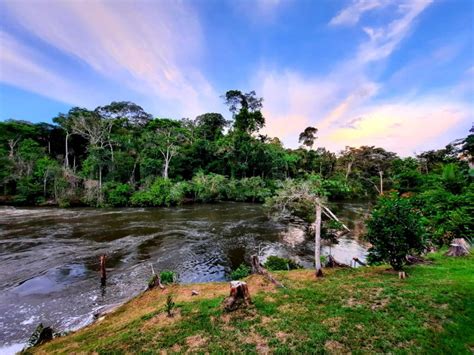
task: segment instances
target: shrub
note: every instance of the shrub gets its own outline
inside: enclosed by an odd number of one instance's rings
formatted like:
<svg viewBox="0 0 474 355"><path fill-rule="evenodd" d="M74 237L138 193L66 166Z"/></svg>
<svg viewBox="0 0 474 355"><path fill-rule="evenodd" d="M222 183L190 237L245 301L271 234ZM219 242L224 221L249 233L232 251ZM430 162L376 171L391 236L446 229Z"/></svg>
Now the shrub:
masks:
<svg viewBox="0 0 474 355"><path fill-rule="evenodd" d="M269 256L266 261L264 265L264 267L268 269L273 271L282 270L289 270L301 268L301 266L295 262L293 260L276 256Z"/></svg>
<svg viewBox="0 0 474 355"><path fill-rule="evenodd" d="M160 272L160 277L162 284L168 284L175 283L177 280L177 275L175 272L167 270L163 270L165 271Z"/></svg>
<svg viewBox="0 0 474 355"><path fill-rule="evenodd" d="M192 178L192 187L194 192L195 200L202 202L212 202L222 200L225 196L225 192L227 183L227 179L225 176L217 174L205 174L200 172Z"/></svg>
<svg viewBox="0 0 474 355"><path fill-rule="evenodd" d="M132 205L137 206L167 206L179 204L181 203L184 197L184 186L179 183L175 185L168 179L158 177L148 189L135 192L130 199Z"/></svg>
<svg viewBox="0 0 474 355"><path fill-rule="evenodd" d="M231 272L230 276L232 280L239 280L250 275L251 270L250 269L248 266L242 263L239 267Z"/></svg>
<svg viewBox="0 0 474 355"><path fill-rule="evenodd" d="M130 196L131 196L133 191L133 187L128 184L108 182L108 183L104 184L104 191L106 202L106 204L114 207L127 206L129 203Z"/></svg>
<svg viewBox="0 0 474 355"><path fill-rule="evenodd" d="M369 250L368 262L387 262L396 270L401 270L406 260L406 256L412 253L421 252L424 248L424 240L425 232L422 223L422 216L414 209L410 200L406 198L403 198L394 195L380 198L367 223L367 233L366 238L373 245Z"/></svg>

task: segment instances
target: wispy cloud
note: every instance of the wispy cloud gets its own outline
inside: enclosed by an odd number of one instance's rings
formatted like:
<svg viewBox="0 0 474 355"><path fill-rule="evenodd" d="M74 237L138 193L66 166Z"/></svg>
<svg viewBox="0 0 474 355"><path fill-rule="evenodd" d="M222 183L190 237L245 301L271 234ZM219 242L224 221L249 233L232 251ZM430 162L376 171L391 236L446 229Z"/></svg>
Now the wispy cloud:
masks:
<svg viewBox="0 0 474 355"><path fill-rule="evenodd" d="M146 1L139 2L103 1L69 1L52 0L31 2L21 1L8 1L3 4L10 16L27 29L30 33L63 52L82 60L98 73L120 85L124 85L140 93L150 101L154 97L168 104L168 109L185 114L198 114L208 107L215 107L218 96L211 85L198 70L203 48L200 24L192 9L183 2L165 0L156 2ZM64 96L56 99L65 100ZM48 88L42 87L46 93Z"/></svg>
<svg viewBox="0 0 474 355"><path fill-rule="evenodd" d="M366 33L367 37L356 49L351 57L338 63L325 75L312 77L288 68L277 70L262 69L258 76L261 83L260 91L265 99L265 112L267 119L267 134L286 137L285 142L297 146L294 133L300 132L308 125L314 125L320 129L319 145L338 150L347 145L373 144L383 146L403 154L410 154L419 147L442 134L469 116L469 107L457 101L447 88L436 96L429 95L398 97L375 101L379 92L387 90L377 76L369 74L374 63L388 58L412 31L417 18L431 4L430 0L391 1L382 0L378 1L354 1L347 7L341 10L330 22L329 26L357 24L364 13L390 6L396 10L385 14L385 25L375 26L360 25L360 29Z"/></svg>
<svg viewBox="0 0 474 355"><path fill-rule="evenodd" d="M358 23L362 15L367 12L384 6L389 2L386 0L358 0L352 2L349 6L341 10L336 16L331 19L329 24L334 26L345 25L354 25Z"/></svg>

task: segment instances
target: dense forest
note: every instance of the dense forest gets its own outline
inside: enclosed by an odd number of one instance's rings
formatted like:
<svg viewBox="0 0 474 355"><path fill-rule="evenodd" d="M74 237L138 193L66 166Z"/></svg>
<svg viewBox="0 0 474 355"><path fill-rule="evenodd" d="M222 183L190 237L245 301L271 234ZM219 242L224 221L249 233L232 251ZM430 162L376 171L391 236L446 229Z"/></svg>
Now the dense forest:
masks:
<svg viewBox="0 0 474 355"><path fill-rule="evenodd" d="M393 192L403 196L411 196L415 205L422 210L440 238L471 235L472 227L473 176L470 167L474 154L474 133L439 150L428 151L414 157L402 158L395 153L374 146L348 147L337 154L317 146L318 128L308 126L299 136L301 147L297 149L286 149L279 139L259 134L266 122L262 112L263 99L254 92L245 93L231 89L223 97L233 119L227 120L220 113L205 113L193 119L154 118L141 107L131 102L116 102L90 110L76 107L52 119L55 124L8 120L0 123L0 181L3 204L78 206L167 206L190 202L209 202L221 200L263 202L291 182L308 181L331 200L366 199Z"/></svg>

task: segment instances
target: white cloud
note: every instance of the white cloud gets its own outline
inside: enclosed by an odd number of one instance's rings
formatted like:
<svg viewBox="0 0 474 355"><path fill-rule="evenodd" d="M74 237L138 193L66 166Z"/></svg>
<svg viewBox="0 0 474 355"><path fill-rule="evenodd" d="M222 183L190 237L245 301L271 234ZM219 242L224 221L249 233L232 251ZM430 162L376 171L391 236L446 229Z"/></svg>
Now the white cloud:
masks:
<svg viewBox="0 0 474 355"><path fill-rule="evenodd" d="M177 113L194 115L215 107L219 99L212 86L203 76L198 69L203 47L200 24L194 12L185 2L164 0L155 2L150 1L128 2L106 0L100 1L69 1L52 0L31 2L21 1L8 1L4 3L9 16L23 26L32 34L60 50L78 58L86 63L97 72L120 85L124 85L138 92L150 101L155 98L168 103L169 109ZM61 96L56 99L65 100ZM50 88L44 87L45 92Z"/></svg>
<svg viewBox="0 0 474 355"><path fill-rule="evenodd" d="M426 0L400 1L355 1L331 20L331 25L355 25L364 13L382 7L396 5L397 10L386 15L388 19L383 26L375 27L361 25L361 29L367 33L367 39L359 45L352 58L336 64L328 74L317 77L312 77L287 68L279 70L261 70L258 77L261 84L257 91L265 98L264 111L267 122L266 133L283 138L284 142L293 147L298 146L294 136L310 124L320 129L317 145L336 150L342 149L347 145L356 146L366 144L380 145L404 155L410 154L424 146L461 122L472 118L472 108L457 101L457 96L450 93L451 88L447 88L433 97L426 94L422 96L393 97L382 102L374 103L378 93L386 89L382 83L368 74L373 63L388 58L411 32L416 19L432 1Z"/></svg>
<svg viewBox="0 0 474 355"><path fill-rule="evenodd" d="M355 0L347 7L343 9L334 17L330 20L329 24L333 26L344 25L348 26L357 24L363 14L369 11L385 6L389 2L386 0Z"/></svg>

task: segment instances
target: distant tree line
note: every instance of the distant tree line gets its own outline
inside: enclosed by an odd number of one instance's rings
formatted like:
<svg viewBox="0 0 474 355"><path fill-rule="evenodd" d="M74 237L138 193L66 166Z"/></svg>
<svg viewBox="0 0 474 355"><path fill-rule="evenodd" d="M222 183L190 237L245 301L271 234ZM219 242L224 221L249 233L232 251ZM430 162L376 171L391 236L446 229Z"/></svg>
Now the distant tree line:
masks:
<svg viewBox="0 0 474 355"><path fill-rule="evenodd" d="M308 126L299 136L301 147L297 149L286 149L279 139L259 134L266 122L261 110L264 101L253 91L246 93L236 90L231 90L222 96L232 116L228 121L219 113L205 113L193 119L181 119L155 118L141 107L131 102L115 102L92 110L76 107L53 118L53 124L11 120L0 122L0 188L2 203L32 205L151 206L171 205L194 201L207 202L223 200L262 202L284 187L285 181L317 181L330 200L371 198L394 190L401 194L416 194L430 201L434 219L439 211L435 204L448 195L465 196L468 191L472 194L472 172L468 165L473 163L474 134L470 134L443 149L424 152L416 157L401 158L395 153L374 146L348 147L337 154L317 146L318 128Z"/></svg>

